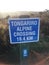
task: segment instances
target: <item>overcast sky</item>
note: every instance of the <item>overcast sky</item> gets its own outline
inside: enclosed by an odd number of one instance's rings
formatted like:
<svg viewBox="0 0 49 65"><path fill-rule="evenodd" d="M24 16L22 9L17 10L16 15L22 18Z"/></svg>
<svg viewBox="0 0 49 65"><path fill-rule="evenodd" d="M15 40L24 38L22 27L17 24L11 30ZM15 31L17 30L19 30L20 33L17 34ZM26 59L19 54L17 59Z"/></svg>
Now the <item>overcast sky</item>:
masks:
<svg viewBox="0 0 49 65"><path fill-rule="evenodd" d="M22 11L45 11L43 10L48 9L49 11L49 0L0 0L0 12L9 12Z"/></svg>

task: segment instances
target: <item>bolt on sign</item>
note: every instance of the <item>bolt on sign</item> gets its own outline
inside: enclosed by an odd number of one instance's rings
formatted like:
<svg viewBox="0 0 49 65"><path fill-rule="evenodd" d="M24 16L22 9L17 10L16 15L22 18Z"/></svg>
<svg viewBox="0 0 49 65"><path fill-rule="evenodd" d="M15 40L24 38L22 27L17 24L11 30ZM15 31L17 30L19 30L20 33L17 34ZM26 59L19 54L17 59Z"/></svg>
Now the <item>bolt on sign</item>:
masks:
<svg viewBox="0 0 49 65"><path fill-rule="evenodd" d="M34 42L38 42L39 41L39 37L40 23L40 19L38 18L12 18L8 20L9 25L9 29L10 43L12 44L25 43Z"/></svg>

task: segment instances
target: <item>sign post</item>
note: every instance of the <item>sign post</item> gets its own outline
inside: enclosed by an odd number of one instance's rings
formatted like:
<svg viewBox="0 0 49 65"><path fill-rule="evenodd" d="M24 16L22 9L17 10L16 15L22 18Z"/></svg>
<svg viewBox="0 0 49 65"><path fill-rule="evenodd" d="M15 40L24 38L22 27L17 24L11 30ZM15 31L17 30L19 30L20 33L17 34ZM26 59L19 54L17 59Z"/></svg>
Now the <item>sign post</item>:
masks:
<svg viewBox="0 0 49 65"><path fill-rule="evenodd" d="M39 34L40 26L40 22L39 18L15 18L17 19L13 18L8 20L9 22L9 28L10 42L12 44L20 44L20 46L22 42L24 45L24 42L26 47L26 43L34 42L38 42L39 40ZM27 57L28 55L28 51L27 47L23 48L22 49L22 55L23 57ZM23 46L23 45L22 44L22 46Z"/></svg>

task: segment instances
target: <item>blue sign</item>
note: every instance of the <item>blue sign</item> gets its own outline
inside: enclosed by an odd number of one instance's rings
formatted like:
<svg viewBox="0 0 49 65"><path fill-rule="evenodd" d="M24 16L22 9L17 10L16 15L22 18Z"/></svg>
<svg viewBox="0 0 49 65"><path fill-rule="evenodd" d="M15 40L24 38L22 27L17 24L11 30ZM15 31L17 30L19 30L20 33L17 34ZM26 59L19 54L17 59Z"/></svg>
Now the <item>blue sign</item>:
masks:
<svg viewBox="0 0 49 65"><path fill-rule="evenodd" d="M39 40L39 32L40 26L40 22L39 18L19 18L13 19L14 18L8 20L9 22L9 28L10 42L12 44L23 43L34 42L38 42Z"/></svg>
<svg viewBox="0 0 49 65"><path fill-rule="evenodd" d="M28 50L27 49L23 49L23 56L26 57L28 56Z"/></svg>

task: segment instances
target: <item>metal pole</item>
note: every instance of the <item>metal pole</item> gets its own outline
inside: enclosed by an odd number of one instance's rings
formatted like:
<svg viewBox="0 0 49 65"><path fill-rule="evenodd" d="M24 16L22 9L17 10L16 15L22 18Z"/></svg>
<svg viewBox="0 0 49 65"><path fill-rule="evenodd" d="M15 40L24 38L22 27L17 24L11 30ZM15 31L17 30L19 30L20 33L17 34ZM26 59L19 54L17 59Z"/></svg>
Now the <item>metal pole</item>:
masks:
<svg viewBox="0 0 49 65"><path fill-rule="evenodd" d="M29 65L28 58L29 60L29 44L25 43L21 44L20 45L20 65ZM23 54L24 52L24 56Z"/></svg>

